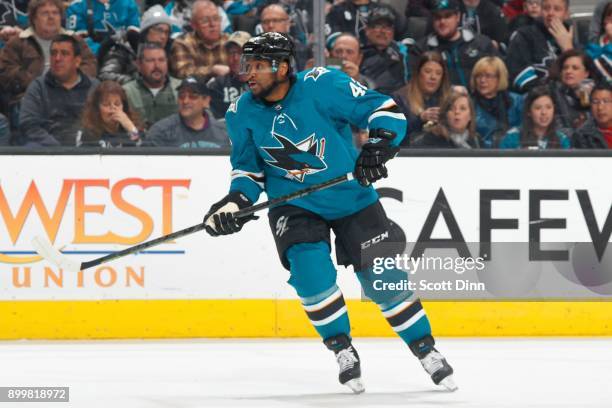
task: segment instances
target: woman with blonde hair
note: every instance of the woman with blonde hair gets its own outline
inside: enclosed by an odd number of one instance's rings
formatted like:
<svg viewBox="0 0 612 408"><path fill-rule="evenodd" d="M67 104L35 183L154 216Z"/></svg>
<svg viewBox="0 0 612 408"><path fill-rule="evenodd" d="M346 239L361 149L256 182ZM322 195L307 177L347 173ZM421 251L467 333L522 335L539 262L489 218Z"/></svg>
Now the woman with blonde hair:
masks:
<svg viewBox="0 0 612 408"><path fill-rule="evenodd" d="M476 131L476 122L474 105L469 95L464 92L453 91L446 99L444 99L440 108L438 123L420 138L412 142L411 147L426 148L479 148L479 137Z"/></svg>
<svg viewBox="0 0 612 408"><path fill-rule="evenodd" d="M90 94L84 109L82 120L82 130L77 134L76 146L94 146L107 148L111 147L140 146L142 142L142 137L139 129L140 121L137 115L129 106L126 94L121 85L113 81L104 81Z"/></svg>
<svg viewBox="0 0 612 408"><path fill-rule="evenodd" d="M449 76L446 65L440 53L433 51L428 51L421 55L413 75L409 83L392 95L408 122L407 135L401 144L405 146L419 134L423 132L423 128L434 125L438 120L441 101L449 95L451 91Z"/></svg>
<svg viewBox="0 0 612 408"><path fill-rule="evenodd" d="M508 77L508 71L505 64L498 56L488 56L481 59L474 65L470 80L470 86L476 109L476 129L480 136L480 146L484 148L495 148L501 139L510 128L520 126L522 117L523 103L523 96L508 91L509 82Z"/></svg>

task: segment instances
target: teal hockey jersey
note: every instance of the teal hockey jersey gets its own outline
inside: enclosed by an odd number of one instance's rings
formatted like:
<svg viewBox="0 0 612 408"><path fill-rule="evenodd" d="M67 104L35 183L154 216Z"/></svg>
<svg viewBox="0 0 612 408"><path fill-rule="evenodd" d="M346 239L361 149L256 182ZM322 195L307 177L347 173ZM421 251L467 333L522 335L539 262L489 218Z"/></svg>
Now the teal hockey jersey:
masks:
<svg viewBox="0 0 612 408"><path fill-rule="evenodd" d="M361 129L385 128L397 134L392 144L398 146L405 134L406 128L406 117L395 109L395 103L392 98L368 89L339 70L321 67L298 73L284 100L270 104L254 97L249 91L229 106L226 116L227 127L232 144L231 160L232 168L230 191L240 191L255 203L263 190L272 199L353 171L359 151L353 144L351 124ZM376 201L378 197L373 187L362 187L355 179L292 201L288 204L303 208L329 220L340 218L354 213Z"/></svg>

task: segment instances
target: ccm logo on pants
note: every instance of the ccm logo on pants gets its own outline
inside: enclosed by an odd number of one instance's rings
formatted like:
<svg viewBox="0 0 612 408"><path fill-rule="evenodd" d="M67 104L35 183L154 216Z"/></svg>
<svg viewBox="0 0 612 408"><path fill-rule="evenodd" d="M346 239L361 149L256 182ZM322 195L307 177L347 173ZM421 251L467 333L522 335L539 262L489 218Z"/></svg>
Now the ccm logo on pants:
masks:
<svg viewBox="0 0 612 408"><path fill-rule="evenodd" d="M371 247L369 246L375 245L384 240L388 238L389 238L389 233L390 232L386 231L385 232L367 241L361 243L361 249L365 249Z"/></svg>

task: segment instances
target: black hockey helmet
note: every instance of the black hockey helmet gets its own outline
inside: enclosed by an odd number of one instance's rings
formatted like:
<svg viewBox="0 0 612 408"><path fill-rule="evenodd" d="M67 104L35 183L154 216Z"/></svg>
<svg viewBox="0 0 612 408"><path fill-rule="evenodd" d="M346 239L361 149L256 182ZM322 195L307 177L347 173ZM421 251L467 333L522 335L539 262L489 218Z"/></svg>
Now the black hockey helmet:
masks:
<svg viewBox="0 0 612 408"><path fill-rule="evenodd" d="M295 53L295 47L293 41L287 34L275 32L267 32L248 40L243 46L243 51L241 63L241 73L246 73L246 62L255 59L261 59L270 61L272 65L272 72L276 72L280 63L286 60L289 64L291 69L294 67Z"/></svg>

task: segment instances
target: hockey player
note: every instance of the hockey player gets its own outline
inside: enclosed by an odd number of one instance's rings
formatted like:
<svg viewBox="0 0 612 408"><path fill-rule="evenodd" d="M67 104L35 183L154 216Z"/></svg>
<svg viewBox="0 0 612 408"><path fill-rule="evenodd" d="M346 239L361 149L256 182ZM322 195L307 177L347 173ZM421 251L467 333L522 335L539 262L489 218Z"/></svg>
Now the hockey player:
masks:
<svg viewBox="0 0 612 408"><path fill-rule="evenodd" d="M457 389L452 380L452 368L435 348L429 321L419 301L409 291L390 296L371 290L374 276L361 258L360 252L365 243L393 241L395 233L371 184L387 175L386 162L395 156L406 129L405 119L391 98L369 90L340 71L317 67L296 75L293 70L294 47L290 39L281 33L269 32L249 40L243 47L242 66L250 89L229 107L225 118L232 144L231 163L233 167L229 194L211 207L204 219L206 230L212 237L239 232L244 224L255 217L235 218L232 213L255 203L263 190L271 199L353 171L355 179L272 208L269 213L269 221L283 266L291 272L289 281L299 296L308 317L328 348L334 352L340 368L339 379L356 393L364 392L358 353L351 342L349 320L342 292L336 284L336 271L330 256L330 229L336 234L336 257L339 265L353 265L365 293L380 306L383 314L397 333L410 347L434 382L452 390ZM369 138L360 152L353 146L350 125L370 130Z"/></svg>

